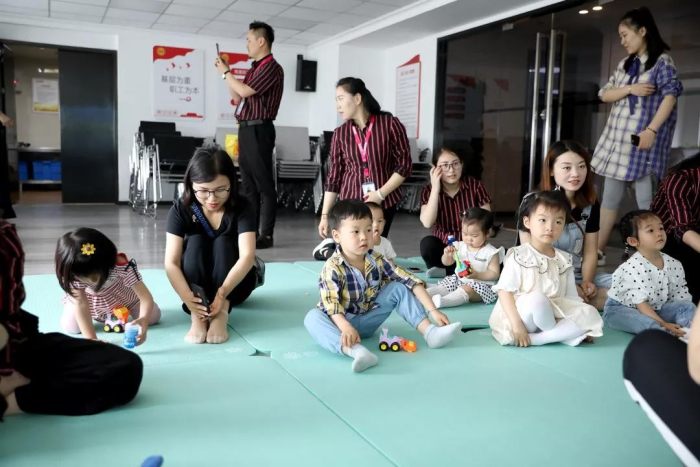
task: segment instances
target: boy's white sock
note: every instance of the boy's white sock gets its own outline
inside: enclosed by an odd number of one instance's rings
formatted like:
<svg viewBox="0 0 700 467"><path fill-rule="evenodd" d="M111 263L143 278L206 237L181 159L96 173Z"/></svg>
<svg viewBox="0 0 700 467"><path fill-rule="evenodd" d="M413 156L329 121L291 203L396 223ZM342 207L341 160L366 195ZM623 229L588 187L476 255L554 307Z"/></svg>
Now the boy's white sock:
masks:
<svg viewBox="0 0 700 467"><path fill-rule="evenodd" d="M444 346L452 340L457 332L461 329L461 322L456 322L441 327L431 324L427 327L424 334L424 338L429 348L439 348Z"/></svg>
<svg viewBox="0 0 700 467"><path fill-rule="evenodd" d="M462 287L458 287L457 289L442 297L441 300L442 306L447 307L453 307L461 305L469 302L469 297L466 291Z"/></svg>
<svg viewBox="0 0 700 467"><path fill-rule="evenodd" d="M356 344L347 350L346 354L353 358L352 369L355 372L361 372L377 364L379 359L365 347L360 344Z"/></svg>

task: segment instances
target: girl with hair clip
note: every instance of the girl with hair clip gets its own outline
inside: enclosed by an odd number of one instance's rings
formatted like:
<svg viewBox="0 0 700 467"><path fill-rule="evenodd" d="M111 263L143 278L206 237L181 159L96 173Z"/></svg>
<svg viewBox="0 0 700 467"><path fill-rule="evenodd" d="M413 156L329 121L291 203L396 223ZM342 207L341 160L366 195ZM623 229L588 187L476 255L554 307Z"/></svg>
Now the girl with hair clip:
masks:
<svg viewBox="0 0 700 467"><path fill-rule="evenodd" d="M171 284L183 302L182 309L191 316L191 327L184 339L191 343L222 343L228 339L228 316L232 307L243 302L263 280L262 264L255 256L257 226L253 206L244 198L239 196L234 165L227 153L217 146L211 145L196 150L185 171L183 196L175 202L168 215L165 254L165 270Z"/></svg>
<svg viewBox="0 0 700 467"><path fill-rule="evenodd" d="M66 233L58 239L55 255L56 274L61 287L66 293L63 299L64 309L61 319L61 327L66 333L81 334L88 339L98 339L92 321L104 322L110 318L114 309L120 307L128 308L130 316L135 318L132 324L140 326L140 333L137 339L138 345L146 340L148 326L156 323L160 320L161 312L145 284L134 260L129 258L123 253L118 253L116 247L112 241L99 231L91 228L80 228Z"/></svg>
<svg viewBox="0 0 700 467"><path fill-rule="evenodd" d="M682 265L675 259L661 252L666 242L666 234L660 218L649 210L637 210L626 214L620 221L620 232L625 244L624 263L615 270L603 315L606 325L612 328L635 334L647 329L663 330L679 337L685 336L694 316L695 308L688 290ZM630 256L630 248L634 248L636 252Z"/></svg>
<svg viewBox="0 0 700 467"><path fill-rule="evenodd" d="M595 173L605 178L598 245L599 265L605 265L604 249L608 242L627 183L634 182L637 204L639 209L649 209L652 198L652 176L661 179L665 173L677 116L676 102L683 89L672 58L666 52L671 49L662 38L649 8L642 7L625 13L619 21L618 27L621 43L628 55L620 61L609 81L598 93L601 100L612 105L609 117L595 149L591 165Z"/></svg>
<svg viewBox="0 0 700 467"><path fill-rule="evenodd" d="M597 273L597 245L599 228L600 208L593 182L594 175L590 169L590 156L583 144L570 140L561 140L551 146L544 160L540 190L556 190L564 194L571 210L571 217L567 221L562 234L553 246L572 255L578 295L586 302L602 311L611 282L611 275L606 273ZM522 215L518 215L519 241L524 244L529 241L530 236L522 222Z"/></svg>
<svg viewBox="0 0 700 467"><path fill-rule="evenodd" d="M448 243L448 237L460 238L462 231L462 216L469 208L478 207L490 211L490 197L480 179L482 167L480 159L476 158L467 159L467 149L462 147L458 149L456 143L442 149L439 153L434 153L430 173L430 185L425 186L421 194L420 221L425 228L432 228L432 234L423 238L420 243L420 253L428 268L427 277L443 277L454 273L454 263L444 264L441 258Z"/></svg>
<svg viewBox="0 0 700 467"><path fill-rule="evenodd" d="M563 232L569 213L569 204L559 192L537 192L526 200L522 210L524 226L530 231L530 241L526 244L514 247L508 251L499 281L492 289L498 293L498 299L489 320L494 338L502 345L515 345L521 347L559 342L574 346L586 339L602 336L603 321L595 308L585 303L577 294L571 255L555 248L554 244Z"/></svg>
<svg viewBox="0 0 700 467"><path fill-rule="evenodd" d="M319 235L326 240L330 235L328 228L328 213L338 199L360 199L378 204L383 208L386 222L381 236L387 237L398 205L402 198L401 185L412 173L412 162L406 130L402 123L390 113L382 111L379 104L360 78L347 77L338 81L336 88L336 108L341 117L346 122L334 130L330 152L330 169L327 177L321 217L318 228Z"/></svg>

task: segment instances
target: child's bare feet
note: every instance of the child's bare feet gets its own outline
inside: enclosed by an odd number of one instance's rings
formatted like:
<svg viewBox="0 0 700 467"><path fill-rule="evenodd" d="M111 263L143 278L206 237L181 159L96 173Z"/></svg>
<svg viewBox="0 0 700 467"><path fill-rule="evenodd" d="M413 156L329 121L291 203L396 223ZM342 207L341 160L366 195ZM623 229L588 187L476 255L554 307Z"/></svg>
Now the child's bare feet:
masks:
<svg viewBox="0 0 700 467"><path fill-rule="evenodd" d="M206 337L206 342L212 344L219 344L227 341L229 337L227 325L228 323L228 315L227 311L221 311L211 319Z"/></svg>
<svg viewBox="0 0 700 467"><path fill-rule="evenodd" d="M199 317L193 314L191 317L191 327L185 337L185 341L191 343L196 344L200 344L205 343L209 326L209 321L200 319Z"/></svg>

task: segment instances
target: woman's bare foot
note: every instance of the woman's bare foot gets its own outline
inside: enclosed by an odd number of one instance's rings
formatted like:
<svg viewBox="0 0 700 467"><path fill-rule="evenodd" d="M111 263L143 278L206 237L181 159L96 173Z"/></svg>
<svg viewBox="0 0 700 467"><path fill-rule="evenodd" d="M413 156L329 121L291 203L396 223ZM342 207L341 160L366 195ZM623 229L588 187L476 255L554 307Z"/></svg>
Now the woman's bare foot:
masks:
<svg viewBox="0 0 700 467"><path fill-rule="evenodd" d="M0 395L5 397L13 393L16 388L29 384L30 380L20 373L14 370L10 375L0 377Z"/></svg>
<svg viewBox="0 0 700 467"><path fill-rule="evenodd" d="M211 319L208 332L206 336L206 341L211 344L219 344L227 341L229 337L227 325L229 316L227 311L221 311Z"/></svg>
<svg viewBox="0 0 700 467"><path fill-rule="evenodd" d="M209 326L209 321L200 318L194 314L192 314L191 319L191 325L190 329L184 338L186 342L194 344L203 344L207 339L207 334Z"/></svg>

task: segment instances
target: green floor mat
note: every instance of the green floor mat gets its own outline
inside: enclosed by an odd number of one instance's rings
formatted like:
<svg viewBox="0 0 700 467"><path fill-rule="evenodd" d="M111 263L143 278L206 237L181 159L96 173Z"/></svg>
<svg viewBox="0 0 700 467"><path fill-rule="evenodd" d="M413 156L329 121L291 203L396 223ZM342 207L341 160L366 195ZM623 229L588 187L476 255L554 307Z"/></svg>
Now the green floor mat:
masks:
<svg viewBox="0 0 700 467"><path fill-rule="evenodd" d="M260 351L265 352L276 350L285 350L307 344L311 339L303 324L305 314L319 302L318 275L293 264L285 263L267 263L266 268L266 276L265 285L255 291L255 297L234 308L229 321L230 325L245 338L248 343Z"/></svg>
<svg viewBox="0 0 700 467"><path fill-rule="evenodd" d="M183 312L179 298L172 288L163 270L141 270L143 279L161 309L162 315L160 323L149 327L147 342L135 349L147 364L158 364L176 361L188 361L206 359L216 355L229 356L248 356L255 353L255 349L234 331L230 331L230 338L227 343L215 345L195 345L184 342L184 337L190 326L190 317ZM59 286L55 275L25 276L24 280L27 296L23 308L39 317L40 331L45 332L61 331L60 322L63 306L61 300L64 294ZM96 324L97 334L99 339L121 345L123 338L123 334L104 333Z"/></svg>
<svg viewBox="0 0 700 467"><path fill-rule="evenodd" d="M132 404L96 416L86 417L13 416L0 425L0 449L3 467L63 466L138 467L148 455L164 455L164 467L221 466L392 466L379 452L302 387L275 362L267 357L251 357L243 359L213 359L206 363L183 362L147 368L140 393Z"/></svg>
<svg viewBox="0 0 700 467"><path fill-rule="evenodd" d="M675 465L676 459L638 407L628 397L622 385L621 356L624 349L624 336L614 335L595 344L572 348L558 344L537 348L520 349L498 345L487 330L471 331L461 335L447 347L435 350L427 349L421 337L406 327L397 329L403 336L417 339L419 350L415 353L383 353L376 350L377 341L365 342L379 357L379 365L361 374L351 373L349 358L331 354L321 349L275 353L271 355L312 392L395 463L402 466L522 465L613 466L625 465L646 466Z"/></svg>

